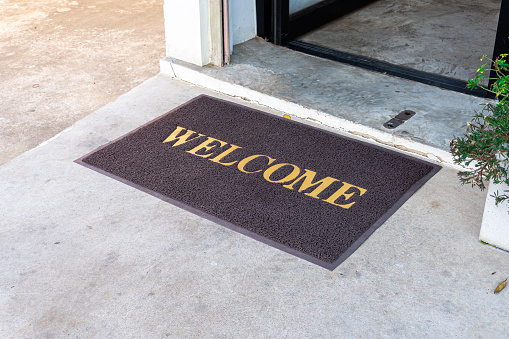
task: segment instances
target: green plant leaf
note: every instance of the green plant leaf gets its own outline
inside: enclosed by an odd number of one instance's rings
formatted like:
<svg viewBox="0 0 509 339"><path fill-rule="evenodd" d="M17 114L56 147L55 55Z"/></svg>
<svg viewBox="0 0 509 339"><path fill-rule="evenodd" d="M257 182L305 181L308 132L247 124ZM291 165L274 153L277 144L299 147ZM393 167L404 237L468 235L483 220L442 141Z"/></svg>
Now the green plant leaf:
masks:
<svg viewBox="0 0 509 339"><path fill-rule="evenodd" d="M478 73L484 73L485 69L485 66L488 64L484 64L475 71Z"/></svg>

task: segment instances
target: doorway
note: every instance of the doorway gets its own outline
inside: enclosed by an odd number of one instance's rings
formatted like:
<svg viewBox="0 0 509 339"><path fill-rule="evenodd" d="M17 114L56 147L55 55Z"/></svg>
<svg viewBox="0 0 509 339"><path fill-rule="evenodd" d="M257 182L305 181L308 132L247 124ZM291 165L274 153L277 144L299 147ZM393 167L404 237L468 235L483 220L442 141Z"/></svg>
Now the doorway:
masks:
<svg viewBox="0 0 509 339"><path fill-rule="evenodd" d="M466 88L466 81L474 76L483 54L494 57L509 52L509 0L390 0L382 1L364 0L355 2L338 0L257 0L257 13L258 35L275 44L313 55L450 90L483 97L489 96L487 92L479 88L472 90ZM491 85L486 81L485 86Z"/></svg>

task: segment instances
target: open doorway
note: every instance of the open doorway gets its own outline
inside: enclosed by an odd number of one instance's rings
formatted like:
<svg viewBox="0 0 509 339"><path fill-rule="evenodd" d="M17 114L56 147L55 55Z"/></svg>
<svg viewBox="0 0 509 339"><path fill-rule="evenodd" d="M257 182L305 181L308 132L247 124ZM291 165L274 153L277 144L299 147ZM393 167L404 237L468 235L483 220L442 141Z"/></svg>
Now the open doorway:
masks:
<svg viewBox="0 0 509 339"><path fill-rule="evenodd" d="M509 0L396 0L374 1L367 0L354 2L337 0L257 0L258 35L276 44L285 46L306 53L447 89L479 96L487 96L486 92L480 89L473 91L465 88L467 79L472 78L483 54L495 57L508 51L509 25L505 18L509 18Z"/></svg>

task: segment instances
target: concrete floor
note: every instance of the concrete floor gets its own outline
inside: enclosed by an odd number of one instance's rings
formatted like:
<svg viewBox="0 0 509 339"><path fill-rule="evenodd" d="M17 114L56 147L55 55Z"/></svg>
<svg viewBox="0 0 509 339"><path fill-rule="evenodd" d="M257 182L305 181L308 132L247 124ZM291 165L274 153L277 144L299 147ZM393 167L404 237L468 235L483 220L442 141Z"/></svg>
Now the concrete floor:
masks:
<svg viewBox="0 0 509 339"><path fill-rule="evenodd" d="M485 193L457 183L455 170L445 168L419 190L347 260L332 272L292 256L175 207L156 198L74 163L77 158L200 94L213 95L260 109L265 108L159 75L81 120L52 140L21 155L0 167L0 234L0 337L5 338L202 338L410 338L506 338L509 328L506 318L508 291L493 295L493 289L509 275L509 255L479 243L478 238Z"/></svg>
<svg viewBox="0 0 509 339"><path fill-rule="evenodd" d="M473 77L475 71L481 64L480 57L485 54L491 57L493 51L501 0L385 0L375 2L359 10L330 23L297 39L337 50L377 59L427 72L443 75L465 81Z"/></svg>
<svg viewBox="0 0 509 339"><path fill-rule="evenodd" d="M334 272L330 272L202 219L73 163L76 158L205 91L163 76L158 76L79 122L56 138L0 167L2 198L1 241L1 335L5 337L61 337L69 335L80 337L251 337L330 337L347 333L353 337L429 335L457 334L501 337L508 328L505 322L498 323L492 319L503 318L505 301L503 293L495 296L489 292L509 271L507 255L478 243L477 237L483 194L454 182L454 171L445 169L424 187L350 258Z"/></svg>
<svg viewBox="0 0 509 339"><path fill-rule="evenodd" d="M165 54L164 30L162 0L89 0L85 1L57 0L34 1L0 0L0 108L0 165L50 138L80 119L115 99L159 72L159 61Z"/></svg>

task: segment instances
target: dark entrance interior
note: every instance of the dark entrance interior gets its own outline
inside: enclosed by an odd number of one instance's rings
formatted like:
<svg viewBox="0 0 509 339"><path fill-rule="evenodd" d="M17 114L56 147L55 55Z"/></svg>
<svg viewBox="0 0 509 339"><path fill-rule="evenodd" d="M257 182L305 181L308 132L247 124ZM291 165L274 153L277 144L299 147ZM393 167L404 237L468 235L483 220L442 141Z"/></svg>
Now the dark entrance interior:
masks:
<svg viewBox="0 0 509 339"><path fill-rule="evenodd" d="M498 55L509 52L509 0L396 0L384 1L362 0L356 2L341 0L257 0L257 13L258 35L273 43L309 54L446 89L483 97L489 94L480 88L473 91L466 88L466 80L472 77L480 63L479 58L485 54L495 59ZM485 86L491 85L486 81Z"/></svg>

